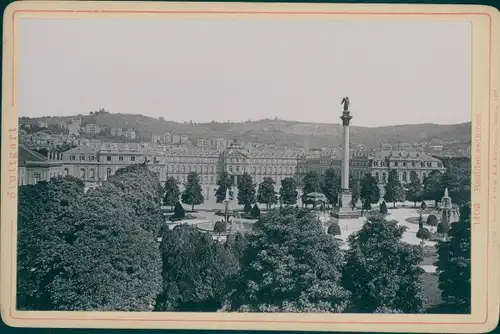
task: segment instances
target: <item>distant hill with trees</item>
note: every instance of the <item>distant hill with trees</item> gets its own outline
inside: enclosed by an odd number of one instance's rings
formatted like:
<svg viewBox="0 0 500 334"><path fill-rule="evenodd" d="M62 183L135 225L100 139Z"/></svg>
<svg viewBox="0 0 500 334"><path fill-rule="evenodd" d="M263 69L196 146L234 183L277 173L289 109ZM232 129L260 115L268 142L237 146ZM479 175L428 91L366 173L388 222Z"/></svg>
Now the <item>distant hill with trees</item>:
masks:
<svg viewBox="0 0 500 334"><path fill-rule="evenodd" d="M199 138L213 139L222 137L230 140L235 139L247 142L316 148L327 146L336 146L341 144L342 128L341 124L318 123L302 122L277 119L265 119L256 121L236 122L215 122L203 123L189 122L181 123L165 120L168 116L157 119L139 114L130 114L110 113L104 110L100 110L88 115L78 115L63 117L47 117L39 118L50 124L56 124L64 120L68 122L74 118L81 118L84 124L97 124L101 127L134 129L143 140L150 140L152 134L162 134L166 132L183 134L195 140ZM378 147L380 142L391 143L402 143L431 142L450 142L471 143L471 122L452 125L441 125L428 123L377 127L350 126L350 137L352 145L361 144L367 147Z"/></svg>

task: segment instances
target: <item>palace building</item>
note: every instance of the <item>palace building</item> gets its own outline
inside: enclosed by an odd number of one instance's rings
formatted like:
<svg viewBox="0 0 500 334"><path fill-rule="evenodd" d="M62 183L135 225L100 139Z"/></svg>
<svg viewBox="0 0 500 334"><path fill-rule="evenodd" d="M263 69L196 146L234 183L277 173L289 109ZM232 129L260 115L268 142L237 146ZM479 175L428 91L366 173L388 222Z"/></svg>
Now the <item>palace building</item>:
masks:
<svg viewBox="0 0 500 334"><path fill-rule="evenodd" d="M352 152L351 151L349 169L353 179L359 181L368 173L372 175L378 182L382 197L388 177L389 169L393 169L397 170L399 180L404 184L410 182L410 173L415 170L422 184L425 179L432 171L436 170L444 172L445 168L440 160L424 153L417 151L396 150L384 149L381 148L372 150L360 150ZM299 161L299 170L298 181L302 180L306 173L310 171L315 171L320 174L324 174L327 168L333 168L339 176L341 171L341 158L336 156L332 157L324 156L304 157Z"/></svg>
<svg viewBox="0 0 500 334"><path fill-rule="evenodd" d="M230 176L235 186L243 173L249 173L257 185L267 177L272 178L278 189L283 178L292 177L300 187L304 175L313 170L322 176L328 168L332 168L340 175L341 161L339 157L324 154L308 155L299 154L294 149L259 149L245 146L235 140L225 149L209 148L190 146L170 146L147 143L104 143L97 145L81 145L61 153L49 153L48 158L21 146L19 157L19 185L32 184L39 180L47 180L56 175L69 175L83 179L88 188L99 186L119 169L127 165L147 162L150 169L156 173L162 183L169 177L173 177L181 184L185 183L190 172L199 173L204 196L211 197L216 188L218 172L226 171ZM416 171L421 183L432 170L445 171L444 166L440 160L420 152L380 149L373 150L358 150L351 153L350 172L354 179L358 181L368 173L378 180L382 195L387 181L389 168L396 169L402 183L409 183L411 171Z"/></svg>

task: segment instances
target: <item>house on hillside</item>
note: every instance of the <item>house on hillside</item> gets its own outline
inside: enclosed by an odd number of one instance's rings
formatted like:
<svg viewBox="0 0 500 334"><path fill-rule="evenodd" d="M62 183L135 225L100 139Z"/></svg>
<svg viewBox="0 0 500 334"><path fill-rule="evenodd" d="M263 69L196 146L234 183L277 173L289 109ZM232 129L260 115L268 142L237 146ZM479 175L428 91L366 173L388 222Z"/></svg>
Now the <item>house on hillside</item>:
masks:
<svg viewBox="0 0 500 334"><path fill-rule="evenodd" d="M70 136L79 136L80 134L80 124L76 123L72 123L68 124L67 128Z"/></svg>
<svg viewBox="0 0 500 334"><path fill-rule="evenodd" d="M153 133L151 142L155 144L160 143L163 141L163 136L155 134L154 135Z"/></svg>
<svg viewBox="0 0 500 334"><path fill-rule="evenodd" d="M172 134L168 132L164 133L163 138L164 136L163 140L164 138L164 143L172 143Z"/></svg>
<svg viewBox="0 0 500 334"><path fill-rule="evenodd" d="M100 133L100 128L98 124L86 124L85 127L85 132L89 135L95 136L96 135Z"/></svg>
<svg viewBox="0 0 500 334"><path fill-rule="evenodd" d="M173 134L172 137L172 143L175 144L180 144L181 142L181 136L178 134Z"/></svg>
<svg viewBox="0 0 500 334"><path fill-rule="evenodd" d="M181 135L180 138L180 143L183 144L187 144L191 141L189 141L189 137L186 135Z"/></svg>
<svg viewBox="0 0 500 334"><path fill-rule="evenodd" d="M111 136L120 136L124 135L124 132L122 128L111 128L110 131Z"/></svg>
<svg viewBox="0 0 500 334"><path fill-rule="evenodd" d="M131 129L127 129L125 132L125 135L127 139L132 140L136 139L136 133L135 131Z"/></svg>

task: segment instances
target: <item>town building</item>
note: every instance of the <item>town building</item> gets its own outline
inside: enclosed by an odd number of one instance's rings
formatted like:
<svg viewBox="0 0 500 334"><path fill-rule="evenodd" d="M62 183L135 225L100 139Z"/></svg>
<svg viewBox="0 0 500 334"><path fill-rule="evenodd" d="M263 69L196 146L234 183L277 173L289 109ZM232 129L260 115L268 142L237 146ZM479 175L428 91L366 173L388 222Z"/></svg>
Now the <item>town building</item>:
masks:
<svg viewBox="0 0 500 334"><path fill-rule="evenodd" d="M167 132L165 133L164 133L163 137L164 143L168 143L166 144L172 143L172 134L168 132Z"/></svg>
<svg viewBox="0 0 500 334"><path fill-rule="evenodd" d="M99 125L95 124L86 124L85 127L85 133L91 136L94 136L100 133L100 129Z"/></svg>
<svg viewBox="0 0 500 334"><path fill-rule="evenodd" d="M155 134L154 135L153 133L151 142L154 143L159 143L163 142L163 136Z"/></svg>
<svg viewBox="0 0 500 334"><path fill-rule="evenodd" d="M131 129L127 129L125 132L125 137L130 140L135 140L136 138L136 133L135 131Z"/></svg>
<svg viewBox="0 0 500 334"><path fill-rule="evenodd" d="M113 136L120 136L124 135L123 129L121 128L111 128L110 131L110 135Z"/></svg>
<svg viewBox="0 0 500 334"><path fill-rule="evenodd" d="M180 138L180 143L183 144L187 144L191 141L189 141L189 137L185 135L181 135Z"/></svg>
<svg viewBox="0 0 500 334"><path fill-rule="evenodd" d="M74 136L79 136L80 132L80 124L76 123L71 123L67 125L69 135Z"/></svg>
<svg viewBox="0 0 500 334"><path fill-rule="evenodd" d="M18 156L18 185L32 185L37 183L40 181L48 181L50 178L63 175L63 168L62 170L63 163L58 159L63 157L59 155L52 160L45 156L30 149L23 145L19 145Z"/></svg>
<svg viewBox="0 0 500 334"><path fill-rule="evenodd" d="M172 144L180 144L181 142L181 136L178 134L173 134L172 137Z"/></svg>
<svg viewBox="0 0 500 334"><path fill-rule="evenodd" d="M402 184L406 184L410 182L410 172L415 171L421 182L434 170L444 172L445 168L440 160L417 150L410 151L379 148L372 150L359 150L351 152L349 165L350 173L353 179L359 182L366 174L371 174L378 182L382 197L383 196L388 178L389 169L395 169ZM317 155L318 156L304 156L299 159L298 169L299 173L297 180L299 184L307 172L314 171L323 176L327 168L332 168L339 176L341 171L341 158L337 156L330 157Z"/></svg>
<svg viewBox="0 0 500 334"><path fill-rule="evenodd" d="M57 171L63 175L70 175L84 179L88 187L97 186L104 182L120 168L130 164L146 162L150 169L157 173L161 182L165 182L168 177L173 177L181 184L186 183L189 172L198 172L205 196L211 197L217 186L217 175L224 170L230 175L234 185L238 184L241 175L248 172L252 177L255 184L259 184L267 177L273 178L278 189L283 179L289 177L294 178L300 188L304 175L313 170L323 176L327 168L333 168L340 176L341 168L341 159L337 154L329 155L325 150L306 155L304 150L291 148L271 148L264 146L258 148L233 141L225 150L215 147L177 146L161 145L153 143L103 143L99 140L79 139L77 142L78 146L67 151L55 160L59 165L52 166L52 171ZM388 178L389 169L396 169L400 180L404 184L410 182L410 173L415 170L421 182L434 170L445 171L442 161L418 151L390 150L381 148L373 150L354 149L350 157L350 173L357 182L369 172L378 182L382 195ZM23 180L29 180L26 176L27 170L22 170ZM33 170L29 179L31 183L35 178ZM43 179L41 172L39 179Z"/></svg>

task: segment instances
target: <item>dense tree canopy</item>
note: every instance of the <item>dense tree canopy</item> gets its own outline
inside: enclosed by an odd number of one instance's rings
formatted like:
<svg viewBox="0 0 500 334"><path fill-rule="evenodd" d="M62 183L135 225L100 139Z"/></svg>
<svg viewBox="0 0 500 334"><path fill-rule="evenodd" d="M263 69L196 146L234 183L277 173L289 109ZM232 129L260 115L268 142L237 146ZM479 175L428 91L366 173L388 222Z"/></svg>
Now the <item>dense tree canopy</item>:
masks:
<svg viewBox="0 0 500 334"><path fill-rule="evenodd" d="M360 197L363 203L365 203L367 199L370 204L378 203L380 196L380 189L378 186L378 181L372 175L367 173L361 181L360 193Z"/></svg>
<svg viewBox="0 0 500 334"><path fill-rule="evenodd" d="M326 234L320 222L306 210L293 207L289 207L278 210L273 210L261 218L254 226L253 234L249 236L249 243L243 258L243 263L231 299L231 310L239 311L274 312L340 312L345 308L348 297L348 293L340 286L342 255L335 241L333 236Z"/></svg>
<svg viewBox="0 0 500 334"><path fill-rule="evenodd" d="M396 202L401 202L405 200L405 194L404 189L400 181L396 170L392 168L389 172L387 185L386 183L385 188L384 200L387 202L393 202L393 208Z"/></svg>
<svg viewBox="0 0 500 334"><path fill-rule="evenodd" d="M322 184L321 186L322 192L326 197L331 205L336 205L338 202L338 198L340 191L341 186L340 181L340 177L333 168L326 169Z"/></svg>
<svg viewBox="0 0 500 334"><path fill-rule="evenodd" d="M239 179L238 187L238 192L237 197L239 205L250 205L255 203L256 199L256 190L251 175L245 172Z"/></svg>
<svg viewBox="0 0 500 334"><path fill-rule="evenodd" d="M157 297L156 311L214 312L221 308L224 302L228 280L238 271L238 259L233 256L226 246L213 240L209 234L199 231L195 227L184 224L168 231L163 235L161 247L160 246L163 262L163 292Z"/></svg>
<svg viewBox="0 0 500 334"><path fill-rule="evenodd" d="M281 187L279 192L280 200L281 203L287 205L293 205L297 203L298 192L296 186L295 180L290 177L286 177L288 178L284 178L281 182Z"/></svg>
<svg viewBox="0 0 500 334"><path fill-rule="evenodd" d="M275 185L275 181L271 178L270 177L266 177L259 185L258 194L257 200L259 203L266 204L268 210L269 208L270 210L271 205L277 203L278 199L274 186Z"/></svg>
<svg viewBox="0 0 500 334"><path fill-rule="evenodd" d="M423 190L423 185L420 180L416 172L417 171L411 171L410 174L410 181L408 185L408 190L406 196L409 201L413 201L416 208L416 206L417 202L422 200Z"/></svg>
<svg viewBox="0 0 500 334"><path fill-rule="evenodd" d="M435 205L441 199L444 193L442 182L442 176L440 172L436 170L437 171L433 171L425 178L422 196L422 200L431 200L435 201Z"/></svg>
<svg viewBox="0 0 500 334"><path fill-rule="evenodd" d="M418 265L423 259L422 249L418 246L409 245L401 240L405 227L398 226L396 221L386 221L382 216L376 215L364 224L361 230L349 236L349 248L346 255L346 263L342 280L346 289L351 292L353 312L366 313L371 313L382 307L406 313L413 313L420 312L423 306L422 289L419 278L423 271Z"/></svg>
<svg viewBox="0 0 500 334"><path fill-rule="evenodd" d="M17 302L20 309L50 310L54 308L50 294L47 288L52 282L54 277L61 271L61 264L62 260L59 255L60 249L64 249L66 235L72 231L72 227L61 224L61 219L70 213L73 208L83 195L84 191L84 185L82 181L70 176L54 178L49 182L43 181L36 184L19 187L18 226L18 247L17 251L18 259L18 288L17 292L18 298Z"/></svg>
<svg viewBox="0 0 500 334"><path fill-rule="evenodd" d="M204 203L204 197L202 193L202 188L200 184L200 178L197 172L190 172L187 177L187 182L184 190L182 194L182 202L192 206L192 211L194 211L194 206Z"/></svg>
<svg viewBox="0 0 500 334"><path fill-rule="evenodd" d="M115 185L119 190L122 196L126 197L127 202L133 208L137 218L136 222L143 228L149 231L153 231L157 235L164 221L163 215L161 208L164 190L157 175L153 172L145 165L141 164L137 164L118 169L114 175L107 182ZM89 194L100 189L89 190Z"/></svg>
<svg viewBox="0 0 500 334"><path fill-rule="evenodd" d="M320 180L319 174L314 171L310 171L304 176L303 181L302 196L304 196L310 193L315 192L320 192L321 189Z"/></svg>
<svg viewBox="0 0 500 334"><path fill-rule="evenodd" d="M451 224L451 229L448 231L449 241L439 241L437 247L438 259L436 263L437 271L439 278L439 287L442 291L442 298L444 302L443 308L446 313L471 313L471 223L470 219L471 211L470 202L461 207L460 217L459 221Z"/></svg>
<svg viewBox="0 0 500 334"><path fill-rule="evenodd" d="M57 197L52 196L51 202L41 201L40 205L53 216L40 225L40 232L46 234L45 238L36 232L36 228L29 224L30 215L24 207L37 196L28 193L26 199L20 202L20 216L19 299L20 307L41 309L46 308L57 310L134 311L146 311L151 310L160 287L161 260L159 254L156 239L163 223L163 218L161 212L162 188L155 174L149 171L146 166L137 165L120 169L116 174L100 187L83 194L73 191L73 197L67 197L65 201L60 201L68 210L60 210L54 206ZM62 185L62 191L76 189L70 185ZM37 235L37 240L27 240L27 235ZM47 186L51 188L60 181L56 179ZM40 296L44 299L43 305L36 305ZM33 187L44 187L48 185L40 183ZM35 276L39 283L31 281ZM32 246L25 247L28 241Z"/></svg>
<svg viewBox="0 0 500 334"><path fill-rule="evenodd" d="M232 199L233 194L232 189L232 182L231 178L228 173L229 172L223 171L218 174L217 181L217 183L218 187L215 194L217 204L218 203L222 203L226 196L227 190L229 190L229 194Z"/></svg>
<svg viewBox="0 0 500 334"><path fill-rule="evenodd" d="M180 195L180 190L178 185L178 181L173 177L169 177L166 181L164 187L165 194L163 199L163 203L164 205L174 207L177 202L179 201Z"/></svg>

